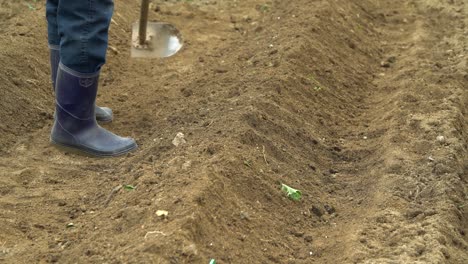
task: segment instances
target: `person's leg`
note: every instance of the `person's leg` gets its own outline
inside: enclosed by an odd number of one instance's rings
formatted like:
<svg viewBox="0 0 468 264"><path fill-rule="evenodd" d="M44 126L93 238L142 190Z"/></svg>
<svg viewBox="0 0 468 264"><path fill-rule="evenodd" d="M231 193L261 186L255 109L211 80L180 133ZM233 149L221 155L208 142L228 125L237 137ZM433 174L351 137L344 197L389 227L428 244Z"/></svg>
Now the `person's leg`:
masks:
<svg viewBox="0 0 468 264"><path fill-rule="evenodd" d="M58 64L60 60L60 55L59 51L60 47L60 37L58 33L57 14L58 10L58 6L59 0L47 0L46 7L46 14L48 33L48 43L50 51L51 75L52 84L55 91L56 72L57 73Z"/></svg>
<svg viewBox="0 0 468 264"><path fill-rule="evenodd" d="M108 29L113 9L113 0L60 0L57 14L58 30L60 38L60 50L61 60L58 67L56 83L56 117L51 136L51 142L57 145L69 148L96 156L116 156L126 153L138 147L133 139L120 137L104 129L97 125L95 115L95 102L98 85L100 69L105 62Z"/></svg>
<svg viewBox="0 0 468 264"><path fill-rule="evenodd" d="M58 32L57 16L59 0L47 0L46 7L46 16L48 28L48 39L49 47L55 49L59 49L60 42L60 38Z"/></svg>
<svg viewBox="0 0 468 264"><path fill-rule="evenodd" d="M58 13L59 0L47 0L46 7L46 14L48 29L48 41L50 52L51 76L52 83L54 92L55 90L55 85L57 73L58 68L60 60L60 36L58 30L58 23L57 19ZM107 107L102 107L96 106L95 112L97 120L101 122L111 122L113 118L113 113L111 109Z"/></svg>
<svg viewBox="0 0 468 264"><path fill-rule="evenodd" d="M62 64L75 71L82 73L93 73L98 72L105 63L108 44L108 31L113 11L113 0L60 0L58 11L58 31L61 37L60 41L61 59Z"/></svg>

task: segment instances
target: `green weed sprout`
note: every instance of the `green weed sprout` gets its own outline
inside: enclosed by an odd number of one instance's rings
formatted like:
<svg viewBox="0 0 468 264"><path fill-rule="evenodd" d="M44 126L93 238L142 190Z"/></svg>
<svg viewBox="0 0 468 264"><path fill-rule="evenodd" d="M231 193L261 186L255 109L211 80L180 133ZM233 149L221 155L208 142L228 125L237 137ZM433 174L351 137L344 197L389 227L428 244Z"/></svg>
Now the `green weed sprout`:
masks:
<svg viewBox="0 0 468 264"><path fill-rule="evenodd" d="M281 185L281 190L286 193L286 194L289 198L293 200L298 201L301 199L302 195L301 191L295 189L288 186L284 184Z"/></svg>

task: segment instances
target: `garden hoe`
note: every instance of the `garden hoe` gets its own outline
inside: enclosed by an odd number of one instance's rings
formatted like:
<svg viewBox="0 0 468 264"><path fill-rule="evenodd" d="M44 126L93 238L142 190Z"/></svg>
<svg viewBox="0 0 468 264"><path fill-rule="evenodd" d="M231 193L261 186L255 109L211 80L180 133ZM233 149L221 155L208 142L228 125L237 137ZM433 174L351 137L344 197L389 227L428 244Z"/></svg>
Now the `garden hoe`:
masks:
<svg viewBox="0 0 468 264"><path fill-rule="evenodd" d="M133 27L132 38L131 57L136 58L160 58L169 57L177 53L183 47L183 41L178 30L170 24L161 22L148 22L149 0L142 0L141 13L139 22L134 23Z"/></svg>

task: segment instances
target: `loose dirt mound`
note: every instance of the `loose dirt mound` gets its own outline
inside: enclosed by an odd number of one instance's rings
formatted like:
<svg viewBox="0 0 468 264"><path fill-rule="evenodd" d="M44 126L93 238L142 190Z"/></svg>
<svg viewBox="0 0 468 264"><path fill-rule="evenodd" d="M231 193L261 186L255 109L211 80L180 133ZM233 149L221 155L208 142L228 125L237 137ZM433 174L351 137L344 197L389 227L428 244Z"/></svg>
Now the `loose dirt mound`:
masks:
<svg viewBox="0 0 468 264"><path fill-rule="evenodd" d="M164 60L133 60L129 58L130 25L138 16L138 4L118 0L111 32L109 62L103 73L99 102L115 109L116 121L106 127L118 133L135 137L140 145L139 151L117 159L97 160L59 152L49 145L48 138L53 110L52 95L48 74L43 3L36 3L30 11L24 3L1 2L0 18L7 25L1 29L2 61L2 95L0 113L5 118L1 125L0 178L0 259L9 263L28 262L92 263L207 263L213 257L220 263L461 263L468 259L467 222L467 90L466 30L468 6L461 1L424 0L400 1L305 1L198 1L153 1L152 18L174 23L186 38L186 46L178 56ZM301 202L291 201L279 190L281 182L303 191ZM187 142L177 147L170 143L178 132L184 133ZM157 217L157 210L168 210L168 218ZM120 187L128 184L136 186L135 191Z"/></svg>
<svg viewBox="0 0 468 264"><path fill-rule="evenodd" d="M1 99L0 114L2 118L0 125L0 155L4 154L9 147L25 137L27 133L44 127L53 118L50 114L50 104L54 101L51 97L52 91L49 74L49 68L47 60L48 54L44 48L45 38L43 17L39 12L30 10L23 2L0 0L0 20L3 24L0 28L0 47L0 60L2 65L0 69L0 95Z"/></svg>

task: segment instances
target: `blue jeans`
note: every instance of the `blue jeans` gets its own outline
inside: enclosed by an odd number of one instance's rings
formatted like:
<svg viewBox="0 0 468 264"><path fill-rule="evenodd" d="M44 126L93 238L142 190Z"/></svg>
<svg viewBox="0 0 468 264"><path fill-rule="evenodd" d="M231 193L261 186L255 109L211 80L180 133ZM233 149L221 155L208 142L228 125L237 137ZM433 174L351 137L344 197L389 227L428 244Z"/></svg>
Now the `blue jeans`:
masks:
<svg viewBox="0 0 468 264"><path fill-rule="evenodd" d="M47 0L46 7L46 16L48 24L48 34L49 48L60 49L60 55L61 63L73 70L82 73L93 73L98 72L105 63L108 44L108 31L113 11L113 0Z"/></svg>

